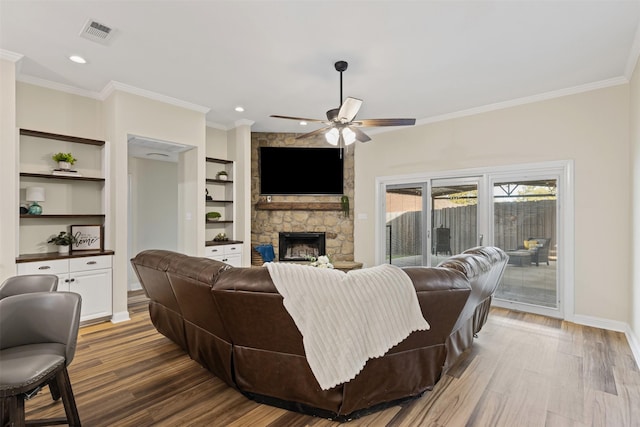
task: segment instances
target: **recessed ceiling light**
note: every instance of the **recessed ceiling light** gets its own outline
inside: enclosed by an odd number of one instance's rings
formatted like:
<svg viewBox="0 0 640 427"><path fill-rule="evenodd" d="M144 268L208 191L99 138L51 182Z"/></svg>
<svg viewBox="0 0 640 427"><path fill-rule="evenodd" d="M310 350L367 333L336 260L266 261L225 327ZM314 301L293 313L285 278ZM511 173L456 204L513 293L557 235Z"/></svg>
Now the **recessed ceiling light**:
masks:
<svg viewBox="0 0 640 427"><path fill-rule="evenodd" d="M237 106L236 108L235 106L235 111L238 112L243 112L246 110L241 106Z"/></svg>
<svg viewBox="0 0 640 427"><path fill-rule="evenodd" d="M82 57L78 55L71 55L69 58L69 60L79 64L85 64L87 61Z"/></svg>
<svg viewBox="0 0 640 427"><path fill-rule="evenodd" d="M308 123L305 121L301 121L298 123L302 126L306 126Z"/></svg>

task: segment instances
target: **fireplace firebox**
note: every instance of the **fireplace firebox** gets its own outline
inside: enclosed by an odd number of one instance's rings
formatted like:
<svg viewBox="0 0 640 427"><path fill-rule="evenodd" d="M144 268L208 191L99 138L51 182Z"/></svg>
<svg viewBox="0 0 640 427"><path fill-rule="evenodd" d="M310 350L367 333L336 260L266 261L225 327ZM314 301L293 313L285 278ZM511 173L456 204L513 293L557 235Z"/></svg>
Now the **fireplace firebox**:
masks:
<svg viewBox="0 0 640 427"><path fill-rule="evenodd" d="M325 254L326 237L324 232L281 232L279 235L279 245L278 252L280 261L300 261L305 260L312 256L317 257Z"/></svg>

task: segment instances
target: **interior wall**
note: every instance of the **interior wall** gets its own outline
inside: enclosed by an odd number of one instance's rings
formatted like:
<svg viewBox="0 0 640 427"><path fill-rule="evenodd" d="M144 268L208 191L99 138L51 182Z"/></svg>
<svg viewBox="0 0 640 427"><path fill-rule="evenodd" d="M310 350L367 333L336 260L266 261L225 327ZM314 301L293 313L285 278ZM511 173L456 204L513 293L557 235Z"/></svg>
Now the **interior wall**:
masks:
<svg viewBox="0 0 640 427"><path fill-rule="evenodd" d="M125 92L114 90L104 102L105 133L110 144L110 198L113 210L110 215L112 246L115 252L113 266L113 308L116 321L122 320L127 313L128 253L128 235L123 231L128 229L128 175L124 169L128 163L128 135L132 134L160 140L173 142L194 147L194 149L181 154L181 162L178 168L178 215L177 226L180 251L192 255L204 253L204 205L197 196L205 193L205 185L204 162L196 160L205 156L205 122L204 113L174 106Z"/></svg>
<svg viewBox="0 0 640 427"><path fill-rule="evenodd" d="M162 249L174 251L178 251L178 163L131 157L129 161L129 174L131 178L130 198L131 204L131 216L129 257L133 257L138 253L147 249ZM131 267L129 267L129 290L138 289L139 285L131 286L138 281Z"/></svg>
<svg viewBox="0 0 640 427"><path fill-rule="evenodd" d="M629 185L631 179L629 161L629 88L626 84L568 96L374 135L371 143L357 145L355 164L355 218L355 260L373 266L375 250L375 178L379 177L452 170L573 159L575 163L575 305L575 314L630 323L631 317L629 300L631 296L630 281L630 219Z"/></svg>
<svg viewBox="0 0 640 427"><path fill-rule="evenodd" d="M630 266L632 269L632 293L631 304L632 320L631 325L636 341L636 345L640 350L640 343L639 339L640 335L640 60L636 65L630 84L630 111L631 167L632 171L631 188L632 212L631 216L633 220L632 226L631 259Z"/></svg>
<svg viewBox="0 0 640 427"><path fill-rule="evenodd" d="M0 240L2 244L0 248L0 282L16 274L15 260L17 243L18 223L17 212L19 200L17 189L17 159L16 102L16 84L15 80L16 62L0 58L0 147L2 147L2 156L0 156L0 198L3 202L0 206Z"/></svg>

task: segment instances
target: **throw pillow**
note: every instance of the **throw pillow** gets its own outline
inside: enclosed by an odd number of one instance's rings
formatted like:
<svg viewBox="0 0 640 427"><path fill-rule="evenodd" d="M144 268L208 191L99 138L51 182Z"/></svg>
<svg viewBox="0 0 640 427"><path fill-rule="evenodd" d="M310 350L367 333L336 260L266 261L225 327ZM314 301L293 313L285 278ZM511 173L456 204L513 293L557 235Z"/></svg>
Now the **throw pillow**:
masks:
<svg viewBox="0 0 640 427"><path fill-rule="evenodd" d="M538 243L537 240L525 240L524 243L524 247L527 249L532 249L536 248Z"/></svg>

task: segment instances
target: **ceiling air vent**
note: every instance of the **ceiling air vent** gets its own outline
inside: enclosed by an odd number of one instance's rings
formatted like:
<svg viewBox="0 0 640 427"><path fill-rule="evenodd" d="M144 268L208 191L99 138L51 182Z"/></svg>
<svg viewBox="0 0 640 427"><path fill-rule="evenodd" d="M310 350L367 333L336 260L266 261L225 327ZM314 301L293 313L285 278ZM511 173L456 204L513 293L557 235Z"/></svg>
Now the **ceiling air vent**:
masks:
<svg viewBox="0 0 640 427"><path fill-rule="evenodd" d="M110 40L113 34L113 30L109 27L93 20L89 19L84 26L80 33L80 36L89 40L97 42L106 45Z"/></svg>

